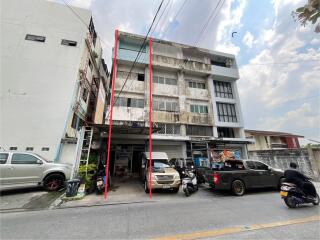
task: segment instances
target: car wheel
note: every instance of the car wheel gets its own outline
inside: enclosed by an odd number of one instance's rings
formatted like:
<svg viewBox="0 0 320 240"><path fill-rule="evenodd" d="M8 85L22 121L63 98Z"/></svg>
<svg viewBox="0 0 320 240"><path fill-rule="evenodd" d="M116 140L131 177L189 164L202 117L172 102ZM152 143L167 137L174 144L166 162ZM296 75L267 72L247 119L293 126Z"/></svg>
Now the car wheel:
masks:
<svg viewBox="0 0 320 240"><path fill-rule="evenodd" d="M233 193L238 196L240 196L244 195L245 191L245 187L244 183L240 180L236 180L232 182L232 188L231 188Z"/></svg>
<svg viewBox="0 0 320 240"><path fill-rule="evenodd" d="M149 190L147 181L145 179L144 183L144 187L145 193L149 193Z"/></svg>
<svg viewBox="0 0 320 240"><path fill-rule="evenodd" d="M316 194L316 198L314 202L313 201L313 205L319 205L319 196L320 195Z"/></svg>
<svg viewBox="0 0 320 240"><path fill-rule="evenodd" d="M44 179L44 188L48 191L56 191L60 189L64 184L64 177L60 174L52 174L48 176Z"/></svg>
<svg viewBox="0 0 320 240"><path fill-rule="evenodd" d="M179 191L179 187L177 188L173 188L173 192L176 193L180 192Z"/></svg>

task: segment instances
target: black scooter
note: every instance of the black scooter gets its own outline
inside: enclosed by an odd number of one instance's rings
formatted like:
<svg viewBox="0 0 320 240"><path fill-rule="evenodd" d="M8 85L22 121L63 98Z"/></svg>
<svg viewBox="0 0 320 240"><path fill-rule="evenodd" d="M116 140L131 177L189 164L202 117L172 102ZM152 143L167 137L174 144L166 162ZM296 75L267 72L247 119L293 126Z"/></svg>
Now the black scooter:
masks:
<svg viewBox="0 0 320 240"><path fill-rule="evenodd" d="M316 192L316 196L311 196L307 195L296 185L292 183L284 182L281 185L281 189L280 194L286 205L290 208L295 208L302 204L311 203L315 205L319 205L319 196ZM309 180L309 183L313 184Z"/></svg>

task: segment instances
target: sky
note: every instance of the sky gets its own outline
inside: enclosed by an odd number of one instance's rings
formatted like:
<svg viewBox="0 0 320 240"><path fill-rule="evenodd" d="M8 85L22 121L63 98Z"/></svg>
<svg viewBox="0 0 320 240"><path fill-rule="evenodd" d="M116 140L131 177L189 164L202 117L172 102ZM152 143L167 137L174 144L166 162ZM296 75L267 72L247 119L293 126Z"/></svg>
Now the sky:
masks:
<svg viewBox="0 0 320 240"><path fill-rule="evenodd" d="M313 25L300 26L293 18L291 14L296 8L304 5L308 0L220 0L165 0L159 14L160 20L152 33L153 37L233 54L235 54L241 78L237 81L245 127L247 129L282 131L302 135L307 139L320 140L320 33L315 33ZM143 35L146 34L159 5L162 0L63 0L73 6L90 9L92 13L97 32L103 41L104 55L110 70L111 64L111 50L114 43L114 30L117 29Z"/></svg>

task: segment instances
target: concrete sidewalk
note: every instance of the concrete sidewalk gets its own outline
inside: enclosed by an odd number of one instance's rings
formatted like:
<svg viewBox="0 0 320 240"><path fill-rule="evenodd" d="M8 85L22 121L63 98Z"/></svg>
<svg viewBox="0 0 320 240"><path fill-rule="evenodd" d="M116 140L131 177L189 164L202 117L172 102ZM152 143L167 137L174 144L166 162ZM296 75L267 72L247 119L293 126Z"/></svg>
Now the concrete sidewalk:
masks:
<svg viewBox="0 0 320 240"><path fill-rule="evenodd" d="M62 202L61 199L56 201L50 208L58 208L81 207L90 206L107 205L122 204L144 202L150 202L149 194L145 193L142 182L138 179L130 178L122 181L115 181L113 186L108 193L108 197L106 201L104 198L104 194L98 195L96 193L90 194L85 196L84 199L72 201ZM235 196L228 192L213 191L206 184L199 186L199 191L187 198L181 189L178 193L174 193L171 191L154 191L152 195L152 202L167 201L184 201L211 198L209 199L220 198L225 198L229 199ZM269 194L279 193L275 190L267 189L265 190L257 190L249 191L244 195ZM320 182L313 182L316 188L318 193L320 193Z"/></svg>
<svg viewBox="0 0 320 240"><path fill-rule="evenodd" d="M124 180L118 181L114 181L112 186L108 192L108 197L106 201L104 198L104 194L99 194L99 195L95 193L87 195L81 200L61 202L57 201L55 202L53 207L67 207L90 206L112 204L130 203L139 202L150 202L149 194L145 193L142 182L136 178L129 178ZM154 200L158 201L160 200L165 201L169 201L169 200L186 198L184 194L181 190L177 193L173 193L172 191L154 191L152 195Z"/></svg>

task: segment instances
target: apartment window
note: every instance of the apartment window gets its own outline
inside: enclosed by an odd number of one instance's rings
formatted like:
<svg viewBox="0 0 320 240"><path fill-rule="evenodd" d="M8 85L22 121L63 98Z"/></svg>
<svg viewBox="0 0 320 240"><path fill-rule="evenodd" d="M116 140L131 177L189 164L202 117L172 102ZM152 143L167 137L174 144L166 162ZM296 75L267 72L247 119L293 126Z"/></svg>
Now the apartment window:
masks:
<svg viewBox="0 0 320 240"><path fill-rule="evenodd" d="M165 78L165 84L170 85L177 85L177 79L169 78Z"/></svg>
<svg viewBox="0 0 320 240"><path fill-rule="evenodd" d="M19 148L15 147L10 147L9 150L17 150Z"/></svg>
<svg viewBox="0 0 320 240"><path fill-rule="evenodd" d="M217 103L218 117L220 122L237 122L236 112L235 110L235 106L234 104L222 103Z"/></svg>
<svg viewBox="0 0 320 240"><path fill-rule="evenodd" d="M173 85L177 85L177 79L172 78L168 77L157 76L153 76L153 83L160 84Z"/></svg>
<svg viewBox="0 0 320 240"><path fill-rule="evenodd" d="M42 147L41 151L49 151L49 147Z"/></svg>
<svg viewBox="0 0 320 240"><path fill-rule="evenodd" d="M83 88L82 93L82 98L84 101L85 103L87 101L88 97L88 93L89 91L85 88Z"/></svg>
<svg viewBox="0 0 320 240"><path fill-rule="evenodd" d="M42 36L27 34L25 38L25 40L27 40L39 42L45 42L46 37Z"/></svg>
<svg viewBox="0 0 320 240"><path fill-rule="evenodd" d="M77 123L77 119L78 117L74 112L72 120L71 125L72 128L76 129Z"/></svg>
<svg viewBox="0 0 320 240"><path fill-rule="evenodd" d="M74 47L77 46L77 42L75 41L68 40L64 39L61 40L61 45L72 46Z"/></svg>
<svg viewBox="0 0 320 240"><path fill-rule="evenodd" d="M218 137L221 138L235 138L234 130L231 128L218 127L217 129L218 133Z"/></svg>
<svg viewBox="0 0 320 240"><path fill-rule="evenodd" d="M153 100L153 110L158 111L176 112L179 112L179 106L178 101L162 100Z"/></svg>
<svg viewBox="0 0 320 240"><path fill-rule="evenodd" d="M208 126L203 126L191 125L187 125L187 135L204 136L213 136L213 131L212 127Z"/></svg>
<svg viewBox="0 0 320 240"><path fill-rule="evenodd" d="M8 154L6 153L0 153L0 164L5 164L6 163L8 158Z"/></svg>
<svg viewBox="0 0 320 240"><path fill-rule="evenodd" d="M205 89L206 87L205 88L205 83L201 83L197 82L189 81L189 87L192 88Z"/></svg>
<svg viewBox="0 0 320 240"><path fill-rule="evenodd" d="M129 107L140 108L144 108L144 99L127 98L125 97L119 97L117 101L115 102L115 106L122 107Z"/></svg>
<svg viewBox="0 0 320 240"><path fill-rule="evenodd" d="M224 67L226 67L226 62L219 61L213 60L211 60L211 65L219 66Z"/></svg>
<svg viewBox="0 0 320 240"><path fill-rule="evenodd" d="M190 105L190 112L197 113L208 113L208 107L204 105Z"/></svg>
<svg viewBox="0 0 320 240"><path fill-rule="evenodd" d="M88 65L91 71L92 71L93 67L91 60L89 58L88 63Z"/></svg>
<svg viewBox="0 0 320 240"><path fill-rule="evenodd" d="M32 147L26 147L26 151L33 151L35 149Z"/></svg>
<svg viewBox="0 0 320 240"><path fill-rule="evenodd" d="M231 83L227 82L214 81L215 95L216 97L225 98L233 98L233 95Z"/></svg>
<svg viewBox="0 0 320 240"><path fill-rule="evenodd" d="M180 133L180 125L174 124L157 123L158 128L160 128L157 133L159 134L174 135L179 135Z"/></svg>
<svg viewBox="0 0 320 240"><path fill-rule="evenodd" d="M145 74L140 74L139 72L138 77L138 81L144 81L145 79Z"/></svg>

